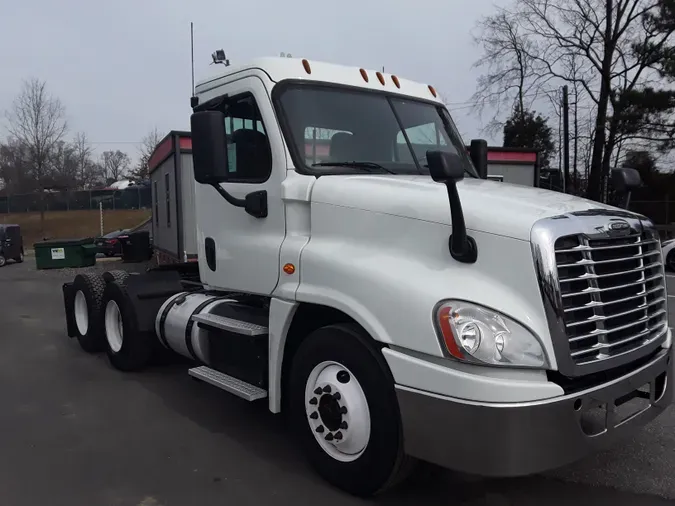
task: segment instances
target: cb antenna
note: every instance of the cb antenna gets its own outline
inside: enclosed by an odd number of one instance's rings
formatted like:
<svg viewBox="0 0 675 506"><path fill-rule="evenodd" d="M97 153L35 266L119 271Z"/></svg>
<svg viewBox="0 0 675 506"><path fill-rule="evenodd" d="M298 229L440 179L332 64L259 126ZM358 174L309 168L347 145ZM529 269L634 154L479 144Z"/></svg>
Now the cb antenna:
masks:
<svg viewBox="0 0 675 506"><path fill-rule="evenodd" d="M191 35L191 80L192 85L191 104L193 108L198 105L198 101L195 95L195 86L194 55L194 37L193 22L190 23Z"/></svg>

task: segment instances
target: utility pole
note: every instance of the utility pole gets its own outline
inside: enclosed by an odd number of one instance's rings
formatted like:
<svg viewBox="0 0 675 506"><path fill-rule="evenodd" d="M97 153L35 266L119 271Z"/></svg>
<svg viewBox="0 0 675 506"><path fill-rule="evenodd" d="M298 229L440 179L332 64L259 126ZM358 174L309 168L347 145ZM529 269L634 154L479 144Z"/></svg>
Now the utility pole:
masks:
<svg viewBox="0 0 675 506"><path fill-rule="evenodd" d="M570 181L569 160L570 155L569 134L569 110L568 87L566 84L563 88L563 142L564 148L563 152L564 176L564 192L568 194Z"/></svg>

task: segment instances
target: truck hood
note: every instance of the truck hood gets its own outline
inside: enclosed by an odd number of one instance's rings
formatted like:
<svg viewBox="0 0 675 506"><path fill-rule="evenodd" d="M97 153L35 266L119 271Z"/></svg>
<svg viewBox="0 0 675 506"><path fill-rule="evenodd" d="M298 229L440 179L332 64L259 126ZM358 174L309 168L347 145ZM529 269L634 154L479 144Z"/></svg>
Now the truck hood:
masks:
<svg viewBox="0 0 675 506"><path fill-rule="evenodd" d="M613 207L570 195L542 189L472 178L461 181L457 185L468 229L529 241L533 224L542 218L591 209L614 209ZM326 176L318 178L312 190L312 202L348 207L424 221L450 225L451 221L449 203L445 186L434 182L429 176L383 175L356 175L352 176Z"/></svg>

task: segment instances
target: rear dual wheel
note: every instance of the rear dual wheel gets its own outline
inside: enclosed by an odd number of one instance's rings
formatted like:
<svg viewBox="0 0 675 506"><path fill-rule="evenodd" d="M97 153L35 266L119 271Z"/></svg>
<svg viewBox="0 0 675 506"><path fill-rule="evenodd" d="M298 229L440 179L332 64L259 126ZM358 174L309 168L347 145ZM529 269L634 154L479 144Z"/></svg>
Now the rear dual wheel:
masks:
<svg viewBox="0 0 675 506"><path fill-rule="evenodd" d="M105 282L99 274L93 273L85 273L76 276L72 285L75 292L73 309L75 324L76 336L82 349L89 353L94 353L102 350L104 346L101 321L102 317L102 300L105 287Z"/></svg>
<svg viewBox="0 0 675 506"><path fill-rule="evenodd" d="M372 496L397 483L413 467L403 452L402 428L393 379L379 348L361 328L352 324L339 324L320 328L304 340L293 359L290 380L290 413L292 426L304 451L319 474L330 483L350 493L360 496Z"/></svg>
<svg viewBox="0 0 675 506"><path fill-rule="evenodd" d="M139 331L138 322L134 307L126 291L123 280L114 280L107 283L103 294L104 314L103 318L106 352L110 362L116 369L123 371L135 371L144 368L151 360L153 353L155 338L154 333Z"/></svg>

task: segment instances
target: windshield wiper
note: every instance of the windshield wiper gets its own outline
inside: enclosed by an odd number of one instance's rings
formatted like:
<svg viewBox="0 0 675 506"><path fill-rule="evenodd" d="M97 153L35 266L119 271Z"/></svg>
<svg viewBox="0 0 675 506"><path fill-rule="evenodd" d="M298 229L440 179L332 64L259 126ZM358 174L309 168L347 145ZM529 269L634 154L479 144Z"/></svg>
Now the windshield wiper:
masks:
<svg viewBox="0 0 675 506"><path fill-rule="evenodd" d="M381 170L386 172L390 174L396 174L396 173L388 169L380 164L374 162L358 161L350 161L346 162L325 162L313 163L311 167L347 167L359 169L370 169Z"/></svg>

